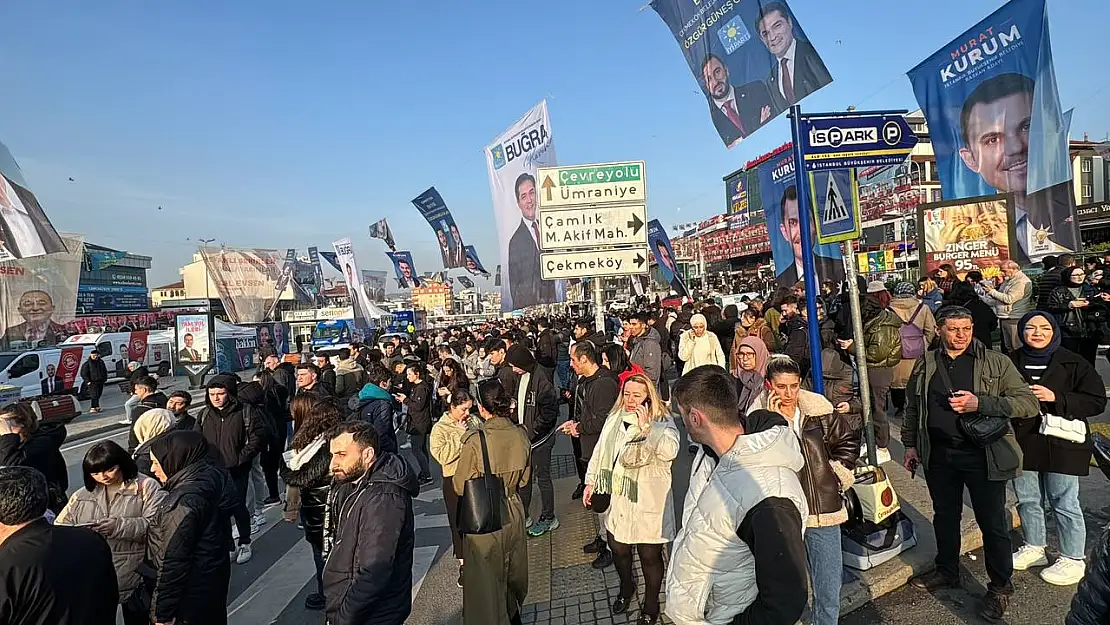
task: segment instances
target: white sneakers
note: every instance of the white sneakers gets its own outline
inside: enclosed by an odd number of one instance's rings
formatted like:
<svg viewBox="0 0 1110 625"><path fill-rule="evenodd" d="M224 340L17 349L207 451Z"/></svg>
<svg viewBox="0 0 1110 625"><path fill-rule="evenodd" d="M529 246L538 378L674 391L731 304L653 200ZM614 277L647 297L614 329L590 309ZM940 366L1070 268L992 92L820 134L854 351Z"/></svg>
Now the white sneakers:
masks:
<svg viewBox="0 0 1110 625"><path fill-rule="evenodd" d="M251 560L253 554L251 545L247 544L245 545L240 545L236 551L235 562L241 565L245 564Z"/></svg>
<svg viewBox="0 0 1110 625"><path fill-rule="evenodd" d="M1055 563L1040 572L1040 577L1046 582L1053 585L1062 586L1077 584L1083 577L1085 573L1085 561L1062 557L1057 558ZM1023 545L1018 551L1013 554L1013 566L1015 570L1026 570L1033 567L1047 566L1049 562L1045 552L1045 548L1028 545Z"/></svg>

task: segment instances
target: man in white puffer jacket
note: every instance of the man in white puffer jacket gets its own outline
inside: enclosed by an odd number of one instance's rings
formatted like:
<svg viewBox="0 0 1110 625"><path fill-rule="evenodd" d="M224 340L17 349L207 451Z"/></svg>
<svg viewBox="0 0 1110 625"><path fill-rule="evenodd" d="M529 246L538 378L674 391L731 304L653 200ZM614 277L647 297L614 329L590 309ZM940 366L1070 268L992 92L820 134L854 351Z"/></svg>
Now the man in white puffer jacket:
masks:
<svg viewBox="0 0 1110 625"><path fill-rule="evenodd" d="M792 625L799 620L807 601L807 563L803 537L808 507L797 473L805 463L797 438L781 416L767 411L756 411L744 418L738 413L735 383L723 367L705 365L684 373L672 391L692 440L700 445L683 508L682 528L674 542L666 583L666 614L678 625Z"/></svg>

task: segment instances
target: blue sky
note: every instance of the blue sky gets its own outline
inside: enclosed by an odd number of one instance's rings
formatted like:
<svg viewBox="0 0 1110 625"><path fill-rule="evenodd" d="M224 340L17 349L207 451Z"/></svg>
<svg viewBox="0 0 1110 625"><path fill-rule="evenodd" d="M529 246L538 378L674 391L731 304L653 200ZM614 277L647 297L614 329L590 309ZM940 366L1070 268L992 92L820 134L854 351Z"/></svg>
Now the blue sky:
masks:
<svg viewBox="0 0 1110 625"><path fill-rule="evenodd" d="M703 98L670 32L643 0L512 0L397 2L350 0L311 3L276 0L40 1L7 3L0 58L9 97L0 98L0 133L59 230L84 233L93 242L154 256L151 286L173 281L196 245L187 240L214 237L229 246L330 249L331 240L349 235L364 269L389 268L382 243L365 237L367 224L388 216L400 249L412 249L420 272L442 269L432 232L409 201L432 184L443 194L463 232L492 271L497 253L483 147L538 101L548 98L558 159L566 164L635 159L647 161L650 215L668 224L705 218L724 209L722 176L790 138L786 119L778 119L729 152L715 134ZM806 110L916 108L906 71L999 6L1000 0L934 0L927 2L793 0L790 5L832 72L834 82L802 103ZM1063 104L1075 108L1071 136L1103 139L1109 129L1110 79L1091 39L1092 25L1110 23L1110 4L1103 0L1049 0L1054 58Z"/></svg>

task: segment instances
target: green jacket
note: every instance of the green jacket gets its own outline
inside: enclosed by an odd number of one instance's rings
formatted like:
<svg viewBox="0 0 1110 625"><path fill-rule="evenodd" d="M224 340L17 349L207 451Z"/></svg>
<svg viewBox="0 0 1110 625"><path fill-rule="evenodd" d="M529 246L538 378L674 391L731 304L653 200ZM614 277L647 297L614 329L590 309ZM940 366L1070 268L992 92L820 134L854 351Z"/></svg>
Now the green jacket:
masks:
<svg viewBox="0 0 1110 625"><path fill-rule="evenodd" d="M894 367L902 361L902 347L900 330L903 324L902 319L889 309L884 309L881 313L864 325L866 361L869 367Z"/></svg>
<svg viewBox="0 0 1110 625"><path fill-rule="evenodd" d="M979 414L1022 419L1039 415L1039 403L1010 359L1001 353L989 350L976 339L969 348L974 355L974 393L979 397ZM926 409L928 387L936 371L939 349L929 351L915 362L907 387L907 397L901 435L902 444L907 448L916 448L924 471L929 465L930 441L927 429L928 419ZM1022 464L1022 454L1012 429L1005 436L987 448L988 479L995 481L1011 480L1019 475Z"/></svg>

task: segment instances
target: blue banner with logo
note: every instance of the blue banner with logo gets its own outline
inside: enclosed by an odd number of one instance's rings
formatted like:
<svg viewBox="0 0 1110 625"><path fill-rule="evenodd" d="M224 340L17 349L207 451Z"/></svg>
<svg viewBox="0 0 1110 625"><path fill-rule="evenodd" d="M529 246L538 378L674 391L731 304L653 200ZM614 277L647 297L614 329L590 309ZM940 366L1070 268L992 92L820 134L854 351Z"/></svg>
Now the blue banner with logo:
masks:
<svg viewBox="0 0 1110 625"><path fill-rule="evenodd" d="M651 6L671 30L705 96L713 124L726 146L732 147L795 104L832 81L827 68L786 2L779 0L652 0Z"/></svg>
<svg viewBox="0 0 1110 625"><path fill-rule="evenodd" d="M793 150L787 150L758 165L759 188L775 267L777 283L781 286L792 286L804 278L803 255L812 252L816 265L818 282L830 280L838 284L844 280L845 272L839 244L816 245L812 251L803 249L799 216L799 204ZM816 234L811 217L811 241L816 241Z"/></svg>
<svg viewBox="0 0 1110 625"><path fill-rule="evenodd" d="M466 258L465 267L471 274L489 276L489 272L485 269L480 260L474 246L466 244L465 249Z"/></svg>
<svg viewBox="0 0 1110 625"><path fill-rule="evenodd" d="M689 292L679 273L672 246L665 229L656 218L647 222L649 249L664 279L676 294L682 296L688 296Z"/></svg>
<svg viewBox="0 0 1110 625"><path fill-rule="evenodd" d="M407 251L398 251L396 252L386 252L387 256L393 264L398 282L400 288L409 288L420 287L422 283L418 273L416 272L411 252Z"/></svg>
<svg viewBox="0 0 1110 625"><path fill-rule="evenodd" d="M427 221L435 233L445 269L465 267L465 246L455 221L439 192L433 186L412 200L413 204Z"/></svg>
<svg viewBox="0 0 1110 625"><path fill-rule="evenodd" d="M1070 115L1061 109L1052 60L1045 0L1012 0L908 72L918 102L925 113L945 199L963 199L1001 193L1012 194L1013 220L1018 245L1012 256L1019 264L1037 260L1046 255L1076 251L1080 247L1071 182L1072 176L1067 137ZM954 228L951 243L958 243L960 233ZM974 216L968 228L978 223Z"/></svg>

